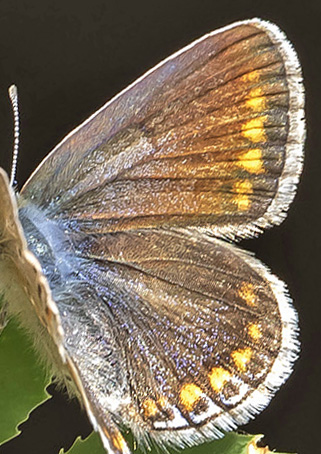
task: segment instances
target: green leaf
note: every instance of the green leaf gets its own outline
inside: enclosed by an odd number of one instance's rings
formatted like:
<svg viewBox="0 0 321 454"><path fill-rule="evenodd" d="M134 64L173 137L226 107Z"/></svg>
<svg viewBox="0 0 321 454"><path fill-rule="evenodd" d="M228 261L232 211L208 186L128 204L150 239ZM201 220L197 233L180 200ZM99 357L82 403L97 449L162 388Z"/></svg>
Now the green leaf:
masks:
<svg viewBox="0 0 321 454"><path fill-rule="evenodd" d="M106 454L106 451L103 446L100 438L98 433L92 432L84 441L78 436L71 448L66 452L62 448L58 454Z"/></svg>
<svg viewBox="0 0 321 454"><path fill-rule="evenodd" d="M29 338L13 319L12 318L0 334L0 441L0 445L16 436L20 433L18 425L27 420L31 411L51 397L45 390L50 382L49 378L40 364L37 356L32 347L32 343Z"/></svg>
<svg viewBox="0 0 321 454"><path fill-rule="evenodd" d="M261 448L257 447L257 443L262 437L262 435L251 435L232 432L227 434L226 434L224 438L190 448L186 448L183 452L185 454L268 454L272 454L270 450L267 448ZM62 449L59 454L106 454L99 436L97 433L92 432L84 441L79 437L78 437L71 448L66 452ZM132 449L130 450L136 454L142 454L147 452L139 449ZM152 454L160 454L160 450L153 449L149 452ZM172 453L176 453L179 451L168 450ZM278 454L274 450L273 454Z"/></svg>

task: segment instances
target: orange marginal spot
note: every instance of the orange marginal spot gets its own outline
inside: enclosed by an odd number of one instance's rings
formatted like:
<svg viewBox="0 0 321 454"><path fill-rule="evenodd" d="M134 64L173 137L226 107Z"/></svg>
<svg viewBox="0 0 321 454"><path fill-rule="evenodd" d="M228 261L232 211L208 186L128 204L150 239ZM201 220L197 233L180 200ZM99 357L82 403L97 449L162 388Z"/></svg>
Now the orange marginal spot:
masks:
<svg viewBox="0 0 321 454"><path fill-rule="evenodd" d="M242 125L242 135L246 138L255 143L260 142L266 142L267 138L265 132L264 123L266 122L267 118L266 116L262 116L247 121L246 123Z"/></svg>
<svg viewBox="0 0 321 454"><path fill-rule="evenodd" d="M168 401L164 396L160 396L157 401L157 402L160 407L165 408L167 405L168 407Z"/></svg>
<svg viewBox="0 0 321 454"><path fill-rule="evenodd" d="M193 410L195 404L199 399L203 393L203 392L200 387L192 383L190 383L183 385L183 386L180 393L180 399L181 403L185 408L189 412Z"/></svg>
<svg viewBox="0 0 321 454"><path fill-rule="evenodd" d="M219 392L221 391L225 384L231 377L231 373L222 367L213 367L210 373L209 374L209 378L211 386L214 391Z"/></svg>
<svg viewBox="0 0 321 454"><path fill-rule="evenodd" d="M247 367L247 365L251 358L253 353L251 347L246 347L248 348L240 349L236 350L232 352L231 356L237 368L241 371L245 371Z"/></svg>
<svg viewBox="0 0 321 454"><path fill-rule="evenodd" d="M233 189L236 193L236 194L233 199L233 201L237 204L238 208L238 210L242 211L246 210L250 208L251 202L248 196L253 192L253 188L252 184L249 180L245 180L243 181L237 182L233 185Z"/></svg>
<svg viewBox="0 0 321 454"><path fill-rule="evenodd" d="M242 81L245 82L258 82L260 79L259 72L255 70L256 71L253 71L243 75L241 78Z"/></svg>
<svg viewBox="0 0 321 454"><path fill-rule="evenodd" d="M265 110L266 108L266 98L261 88L256 88L249 91L249 99L245 101L246 106L250 108L255 111L261 112Z"/></svg>
<svg viewBox="0 0 321 454"><path fill-rule="evenodd" d="M248 333L251 338L255 341L257 341L262 337L262 333L258 324L252 323L251 322L248 326Z"/></svg>
<svg viewBox="0 0 321 454"><path fill-rule="evenodd" d="M148 398L142 403L143 411L144 409L144 414L147 418L155 416L159 411L159 410L156 403L153 399L149 398Z"/></svg>
<svg viewBox="0 0 321 454"><path fill-rule="evenodd" d="M258 174L263 173L264 171L262 155L262 151L258 148L254 148L256 149L251 149L244 153L243 153L239 156L239 160L237 163L237 165L243 168L249 172L251 173Z"/></svg>
<svg viewBox="0 0 321 454"><path fill-rule="evenodd" d="M126 442L120 432L116 432L118 433L114 435L113 434L111 438L115 448L119 450L120 451L128 451Z"/></svg>
<svg viewBox="0 0 321 454"><path fill-rule="evenodd" d="M254 288L253 284L246 282L244 282L241 287L238 291L239 296L250 306L255 306L256 304L256 296L254 292Z"/></svg>

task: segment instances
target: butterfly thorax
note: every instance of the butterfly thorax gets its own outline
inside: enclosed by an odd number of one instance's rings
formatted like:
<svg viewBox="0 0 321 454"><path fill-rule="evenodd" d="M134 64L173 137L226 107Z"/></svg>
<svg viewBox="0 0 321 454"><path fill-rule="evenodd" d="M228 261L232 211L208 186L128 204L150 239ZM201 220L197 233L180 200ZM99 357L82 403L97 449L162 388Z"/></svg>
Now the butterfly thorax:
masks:
<svg viewBox="0 0 321 454"><path fill-rule="evenodd" d="M58 224L47 217L44 211L30 204L19 209L19 216L26 238L29 248L40 261L43 271L50 284L58 284L70 279L75 269L75 259L72 258L72 245L66 234L63 231L63 226L59 226Z"/></svg>

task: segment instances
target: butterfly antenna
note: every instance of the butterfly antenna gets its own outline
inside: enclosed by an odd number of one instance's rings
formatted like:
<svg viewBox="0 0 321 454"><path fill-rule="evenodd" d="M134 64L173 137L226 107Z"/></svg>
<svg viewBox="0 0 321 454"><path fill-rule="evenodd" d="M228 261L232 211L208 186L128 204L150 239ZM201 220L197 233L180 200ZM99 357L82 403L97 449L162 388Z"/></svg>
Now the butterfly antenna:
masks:
<svg viewBox="0 0 321 454"><path fill-rule="evenodd" d="M8 90L11 103L13 112L14 120L14 143L13 150L12 163L10 179L10 184L12 187L15 182L15 178L16 174L17 164L19 148L19 136L20 132L19 125L19 119L18 96L18 91L16 85L11 85Z"/></svg>

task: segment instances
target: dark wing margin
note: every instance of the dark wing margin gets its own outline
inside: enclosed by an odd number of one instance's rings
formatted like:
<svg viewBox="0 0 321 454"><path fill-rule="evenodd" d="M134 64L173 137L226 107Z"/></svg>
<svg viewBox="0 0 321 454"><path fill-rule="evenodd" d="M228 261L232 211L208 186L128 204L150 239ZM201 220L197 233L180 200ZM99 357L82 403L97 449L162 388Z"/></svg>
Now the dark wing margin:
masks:
<svg viewBox="0 0 321 454"><path fill-rule="evenodd" d="M226 431L245 423L266 406L276 391L291 373L298 352L297 317L284 284L269 272L261 262L249 254L223 241L211 238L199 232L190 233L183 230L168 231L146 229L138 231L113 233L80 241L77 247L83 260L89 259L90 266L84 266L84 271L103 304L111 313L115 324L119 330L118 339L127 362L127 377L131 403L118 410L122 422L130 427L139 441L148 443L151 439L158 443L182 446L206 439L216 438ZM98 383L93 383L98 390L103 387Z"/></svg>
<svg viewBox="0 0 321 454"><path fill-rule="evenodd" d="M237 23L204 36L159 64L114 98L65 138L48 156L33 174L21 193L40 207L45 207L51 215L68 221L70 227L90 233L97 231L106 232L165 226L192 227L209 231L218 236L234 238L254 235L264 228L281 222L294 196L301 171L305 131L303 106L304 98L300 66L295 51L276 25L256 19Z"/></svg>

